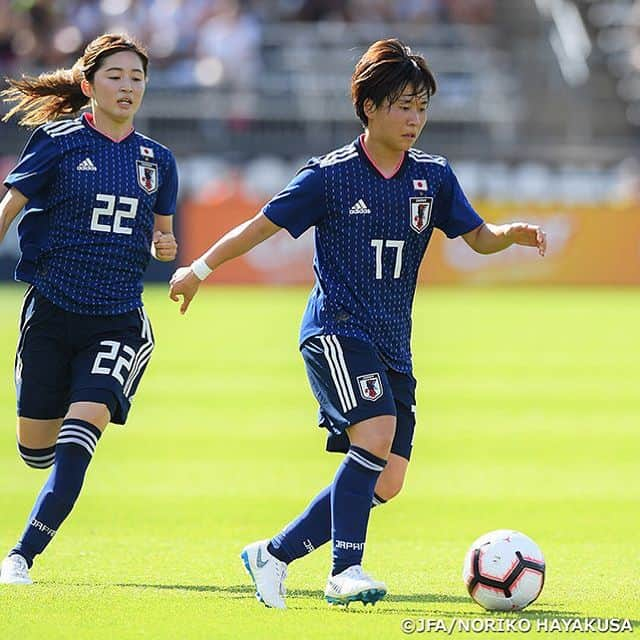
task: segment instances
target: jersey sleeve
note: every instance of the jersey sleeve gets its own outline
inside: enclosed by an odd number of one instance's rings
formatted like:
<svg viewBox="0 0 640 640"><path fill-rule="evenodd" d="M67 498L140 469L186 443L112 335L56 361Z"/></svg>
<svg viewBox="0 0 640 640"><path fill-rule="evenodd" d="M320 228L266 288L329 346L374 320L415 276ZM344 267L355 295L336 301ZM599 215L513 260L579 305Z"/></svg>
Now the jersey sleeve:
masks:
<svg viewBox="0 0 640 640"><path fill-rule="evenodd" d="M17 164L4 180L4 185L8 188L14 187L28 199L32 198L46 187L57 170L61 151L52 138L41 127L36 129L27 143Z"/></svg>
<svg viewBox="0 0 640 640"><path fill-rule="evenodd" d="M435 226L439 227L450 239L468 233L485 222L474 209L466 197L456 177L449 164L444 167L444 178L436 198L436 211Z"/></svg>
<svg viewBox="0 0 640 640"><path fill-rule="evenodd" d="M168 161L164 171L157 195L154 213L168 216L175 215L178 190L178 176L177 165L173 154L169 153Z"/></svg>
<svg viewBox="0 0 640 640"><path fill-rule="evenodd" d="M262 213L275 224L286 229L293 238L297 238L327 215L327 207L323 184L322 171L318 163L310 162L296 175L290 183L264 206Z"/></svg>

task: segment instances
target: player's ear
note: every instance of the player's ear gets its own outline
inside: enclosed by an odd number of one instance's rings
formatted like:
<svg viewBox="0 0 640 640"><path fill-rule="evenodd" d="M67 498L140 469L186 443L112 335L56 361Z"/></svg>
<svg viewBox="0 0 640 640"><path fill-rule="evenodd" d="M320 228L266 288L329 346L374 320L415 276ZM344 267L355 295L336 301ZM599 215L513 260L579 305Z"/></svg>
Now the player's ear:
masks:
<svg viewBox="0 0 640 640"><path fill-rule="evenodd" d="M83 79L82 81L81 79L80 87L83 94L88 98L92 98L92 93L93 89L89 81L85 79Z"/></svg>
<svg viewBox="0 0 640 640"><path fill-rule="evenodd" d="M364 113L367 117L368 118L376 111L376 107L374 102L372 99L368 98L363 102L363 107Z"/></svg>

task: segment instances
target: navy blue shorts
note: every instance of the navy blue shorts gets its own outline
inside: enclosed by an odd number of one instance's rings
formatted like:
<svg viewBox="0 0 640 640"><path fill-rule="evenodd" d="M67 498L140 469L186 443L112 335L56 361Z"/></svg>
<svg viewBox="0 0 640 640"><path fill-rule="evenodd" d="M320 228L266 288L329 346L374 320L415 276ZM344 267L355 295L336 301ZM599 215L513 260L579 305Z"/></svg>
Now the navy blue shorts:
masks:
<svg viewBox="0 0 640 640"><path fill-rule="evenodd" d="M151 356L154 345L153 335L149 319L142 308L127 313L110 316L83 315L65 311L41 295L34 287L30 287L25 294L20 321L20 334L15 362L15 374L18 416L36 419L51 419L64 417L71 403L85 401L106 404L111 414L111 421L117 424L125 424L132 399Z"/></svg>
<svg viewBox="0 0 640 640"><path fill-rule="evenodd" d="M310 338L303 343L301 350L312 390L319 404L319 425L329 430L330 434L327 441L327 451L347 452L350 442L345 431L347 427L373 417L384 415L396 415L396 430L391 452L410 460L415 424L415 398L416 380L412 375L398 372L388 367L382 360L373 346L357 339L333 335L323 335Z"/></svg>

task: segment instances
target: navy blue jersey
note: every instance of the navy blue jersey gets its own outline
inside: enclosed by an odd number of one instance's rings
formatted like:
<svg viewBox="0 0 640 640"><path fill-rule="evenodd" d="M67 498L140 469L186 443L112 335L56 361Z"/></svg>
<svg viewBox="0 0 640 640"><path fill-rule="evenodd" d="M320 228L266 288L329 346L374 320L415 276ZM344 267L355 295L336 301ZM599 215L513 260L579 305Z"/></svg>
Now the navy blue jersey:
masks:
<svg viewBox="0 0 640 640"><path fill-rule="evenodd" d="M90 115L86 114L77 119L51 122L36 129L27 144L17 165L4 181L7 187L14 187L29 200L18 228L21 257L16 269L16 279L31 283L48 299L65 310L80 314L109 315L125 313L141 306L142 279L149 260L155 214L172 215L176 212L177 171L174 157L166 147L134 131L117 142L93 128Z"/></svg>
<svg viewBox="0 0 640 640"><path fill-rule="evenodd" d="M450 238L467 233L484 222L470 205L446 159L414 149L407 151L400 167L391 178L384 177L369 159L358 138L352 143L319 158L312 158L292 181L264 207L263 212L276 225L286 228L294 238L315 225L315 253L313 266L316 280L303 318L300 335L301 343L314 335L333 334L360 339L374 345L390 368L408 374L412 369L410 344L411 330L411 314L419 267L434 228L439 228Z"/></svg>

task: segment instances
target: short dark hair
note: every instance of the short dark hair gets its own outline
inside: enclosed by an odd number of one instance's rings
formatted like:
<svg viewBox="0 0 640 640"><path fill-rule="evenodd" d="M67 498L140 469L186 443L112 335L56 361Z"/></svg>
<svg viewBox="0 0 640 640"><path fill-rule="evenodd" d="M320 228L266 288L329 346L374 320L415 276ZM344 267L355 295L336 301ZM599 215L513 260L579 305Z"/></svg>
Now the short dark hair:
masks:
<svg viewBox="0 0 640 640"><path fill-rule="evenodd" d="M437 91L436 81L423 56L412 53L410 48L396 38L377 41L372 44L356 64L352 78L351 89L353 103L357 115L365 127L369 122L364 110L364 104L369 98L377 108L386 101L390 106L399 98L408 86L412 86L416 95L426 94L427 100Z"/></svg>

